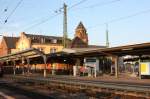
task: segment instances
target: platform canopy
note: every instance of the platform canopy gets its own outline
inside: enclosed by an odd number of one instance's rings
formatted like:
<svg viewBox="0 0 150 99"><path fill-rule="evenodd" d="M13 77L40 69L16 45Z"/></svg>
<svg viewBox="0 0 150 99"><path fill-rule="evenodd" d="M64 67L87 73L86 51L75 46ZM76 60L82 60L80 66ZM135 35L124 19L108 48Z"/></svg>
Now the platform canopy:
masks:
<svg viewBox="0 0 150 99"><path fill-rule="evenodd" d="M40 50L34 48L30 48L30 49L23 50L15 53L9 54L5 56L0 57L0 61L4 61L13 60L19 60L21 58L31 58L45 55L42 51L38 51Z"/></svg>
<svg viewBox="0 0 150 99"><path fill-rule="evenodd" d="M145 55L150 55L150 43L140 43L142 44L137 44L131 45L121 46L109 48L102 50L101 51L106 53L110 53L111 54L120 56L129 55L138 55L136 56Z"/></svg>
<svg viewBox="0 0 150 99"><path fill-rule="evenodd" d="M56 57L69 57L67 58L71 57L75 57L73 58L78 57L83 57L88 56L92 54L92 56L96 56L100 54L100 53L96 51L96 50L99 50L101 48L63 48L65 49L61 49L63 50L55 53L51 53L47 55L49 58ZM95 53L92 52L95 51L97 52L93 52ZM88 55L86 55L87 52Z"/></svg>
<svg viewBox="0 0 150 99"><path fill-rule="evenodd" d="M96 49L84 51L82 52L78 52L74 54L78 55L93 55L97 54L102 55L118 56L133 55L141 56L142 55L150 55L150 41L149 43L145 43L130 45L122 46L107 48Z"/></svg>

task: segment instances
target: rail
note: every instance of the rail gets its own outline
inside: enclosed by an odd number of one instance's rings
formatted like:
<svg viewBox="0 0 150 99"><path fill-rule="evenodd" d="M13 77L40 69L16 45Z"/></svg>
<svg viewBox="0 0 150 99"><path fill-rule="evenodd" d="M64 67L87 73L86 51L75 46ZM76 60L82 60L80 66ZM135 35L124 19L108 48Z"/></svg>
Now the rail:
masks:
<svg viewBox="0 0 150 99"><path fill-rule="evenodd" d="M112 91L116 93L116 92L119 93L121 92L130 93L146 97L150 97L150 85L136 84L136 85L129 83L110 82L101 81L93 80L87 80L71 78L61 77L51 77L47 78L39 77L38 78L32 77L16 76L12 76L12 79L18 81L27 82L31 82L47 84L47 85L50 84L59 84L61 85L73 87L74 86L87 89L87 88L100 90L101 89L106 89L108 91Z"/></svg>

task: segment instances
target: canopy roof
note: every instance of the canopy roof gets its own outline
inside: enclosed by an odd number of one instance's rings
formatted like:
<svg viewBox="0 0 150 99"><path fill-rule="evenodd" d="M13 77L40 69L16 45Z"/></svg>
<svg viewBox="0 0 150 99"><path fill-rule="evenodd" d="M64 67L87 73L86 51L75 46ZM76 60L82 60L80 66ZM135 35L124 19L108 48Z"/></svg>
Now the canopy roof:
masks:
<svg viewBox="0 0 150 99"><path fill-rule="evenodd" d="M146 43L144 43L131 45L121 46L108 48L98 49L88 51L80 52L79 52L75 54L82 55L87 54L98 53L104 55L114 55L118 56L131 55L138 55L136 56L145 55L150 55L150 42Z"/></svg>
<svg viewBox="0 0 150 99"><path fill-rule="evenodd" d="M0 57L0 61L14 60L16 60L22 58L31 58L45 55L45 54L37 49L33 48L31 48L29 49L23 50L19 52L10 54L5 56Z"/></svg>

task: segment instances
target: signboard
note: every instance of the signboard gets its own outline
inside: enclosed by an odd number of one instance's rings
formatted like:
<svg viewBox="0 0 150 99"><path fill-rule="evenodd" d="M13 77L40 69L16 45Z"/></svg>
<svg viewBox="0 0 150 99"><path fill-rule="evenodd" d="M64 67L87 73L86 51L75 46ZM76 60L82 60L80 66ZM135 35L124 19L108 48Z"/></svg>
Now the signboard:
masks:
<svg viewBox="0 0 150 99"><path fill-rule="evenodd" d="M142 75L150 75L150 62L142 62L141 64L140 62L141 74Z"/></svg>
<svg viewBox="0 0 150 99"><path fill-rule="evenodd" d="M90 57L86 57L85 59L84 57L84 63L86 67L94 67L92 68L96 67L97 70L99 70L98 66L99 68L99 60L97 58L93 57L89 58Z"/></svg>

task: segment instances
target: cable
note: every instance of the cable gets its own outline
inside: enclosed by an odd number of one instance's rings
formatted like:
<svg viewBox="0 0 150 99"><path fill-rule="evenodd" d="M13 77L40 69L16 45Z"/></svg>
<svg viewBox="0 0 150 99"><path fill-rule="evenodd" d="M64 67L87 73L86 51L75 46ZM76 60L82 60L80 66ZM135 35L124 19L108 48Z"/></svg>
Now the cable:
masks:
<svg viewBox="0 0 150 99"><path fill-rule="evenodd" d="M12 3L14 1L10 0L12 1L10 2L9 3L4 10L6 13L8 11L9 7Z"/></svg>
<svg viewBox="0 0 150 99"><path fill-rule="evenodd" d="M1 14L0 13L0 17L1 19L2 15L8 11L8 9L9 3L5 9L3 9L3 10Z"/></svg>
<svg viewBox="0 0 150 99"><path fill-rule="evenodd" d="M73 8L89 0L83 0L75 4L68 8L68 10Z"/></svg>
<svg viewBox="0 0 150 99"><path fill-rule="evenodd" d="M63 12L62 11L58 11L60 12L54 11L56 12L58 13L57 14L51 17L49 17L35 24L31 25L31 26L24 29L24 31L27 30L31 29L46 22L49 20L50 20L59 15ZM83 0L75 4L68 8L68 10L69 10L81 4L82 3L83 3L88 0ZM60 10L62 9L61 7Z"/></svg>
<svg viewBox="0 0 150 99"><path fill-rule="evenodd" d="M104 3L99 3L85 7L74 9L76 10L80 10L92 8L104 6L110 4L115 3L119 1L122 1L120 0L111 0L113 1L102 2Z"/></svg>
<svg viewBox="0 0 150 99"><path fill-rule="evenodd" d="M12 3L12 0L11 1L11 2L9 2L7 6L5 7L7 8L4 8L2 13L0 15L0 19L1 17L4 13L7 13L10 5Z"/></svg>
<svg viewBox="0 0 150 99"><path fill-rule="evenodd" d="M89 8L93 8L102 6L114 3L122 0L111 0L113 1L103 2L105 3L100 3L88 6L83 8L83 9L86 8L84 9Z"/></svg>
<svg viewBox="0 0 150 99"><path fill-rule="evenodd" d="M0 19L2 15L6 12L7 12L7 8L6 7L0 15Z"/></svg>
<svg viewBox="0 0 150 99"><path fill-rule="evenodd" d="M49 20L54 18L60 14L61 13L59 13L55 15L50 17L49 19L49 17L39 22L28 27L24 29L24 31L28 30L42 24L48 21Z"/></svg>
<svg viewBox="0 0 150 99"><path fill-rule="evenodd" d="M8 16L4 22L4 24L7 23L8 20L12 15L19 6L23 0L20 0L12 11Z"/></svg>
<svg viewBox="0 0 150 99"><path fill-rule="evenodd" d="M150 11L150 9L142 11L141 11L130 15L121 17L119 18L113 19L109 21L99 24L96 25L88 28L89 29L95 28L99 26L101 26L107 24L117 22L123 20L133 17L146 13L149 13Z"/></svg>

